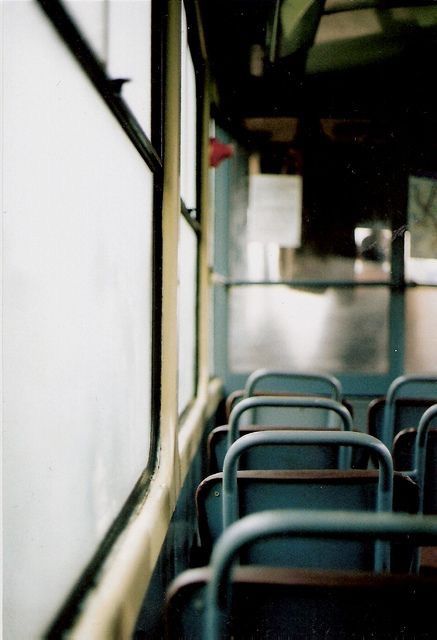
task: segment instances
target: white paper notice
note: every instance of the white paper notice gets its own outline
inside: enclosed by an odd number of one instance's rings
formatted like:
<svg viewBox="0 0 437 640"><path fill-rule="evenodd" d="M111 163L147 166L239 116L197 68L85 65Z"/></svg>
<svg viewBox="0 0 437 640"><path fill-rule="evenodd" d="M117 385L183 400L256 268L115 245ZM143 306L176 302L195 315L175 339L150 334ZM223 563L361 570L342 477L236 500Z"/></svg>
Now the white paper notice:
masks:
<svg viewBox="0 0 437 640"><path fill-rule="evenodd" d="M282 247L298 248L301 243L302 191L302 177L297 175L257 174L249 177L249 204L247 218L247 240L251 242L274 243Z"/></svg>

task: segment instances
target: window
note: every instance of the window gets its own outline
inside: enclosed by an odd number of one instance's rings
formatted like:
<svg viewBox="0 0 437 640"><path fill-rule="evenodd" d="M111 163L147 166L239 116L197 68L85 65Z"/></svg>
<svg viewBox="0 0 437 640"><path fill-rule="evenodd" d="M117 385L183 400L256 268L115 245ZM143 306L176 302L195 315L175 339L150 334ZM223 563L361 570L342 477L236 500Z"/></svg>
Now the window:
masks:
<svg viewBox="0 0 437 640"><path fill-rule="evenodd" d="M4 571L5 583L4 617L8 638L42 637L95 553L149 463L152 450L152 267L154 183L160 180L159 163L146 162L127 134L36 2L6 2L3 8L3 76L5 209L9 212L4 229L5 261L4 279L5 483ZM150 2L109 3L109 11L117 12L117 25L125 28L133 7L141 25L133 38L141 44L140 60L150 60ZM92 45L100 53L102 3L71 3L74 13L88 7L83 16ZM149 88L142 99L150 112L150 84L147 68L141 86ZM123 48L119 42L107 59L110 67ZM132 94L132 110L141 112L142 108ZM128 58L125 73L135 75ZM144 129L150 116L145 108Z"/></svg>

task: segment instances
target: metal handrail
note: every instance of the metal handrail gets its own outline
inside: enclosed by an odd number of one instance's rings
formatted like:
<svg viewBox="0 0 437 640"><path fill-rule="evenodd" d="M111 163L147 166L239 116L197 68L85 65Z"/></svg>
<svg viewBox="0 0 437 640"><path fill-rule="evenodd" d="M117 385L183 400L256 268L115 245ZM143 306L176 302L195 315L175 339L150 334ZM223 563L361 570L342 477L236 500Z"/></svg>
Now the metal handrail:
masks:
<svg viewBox="0 0 437 640"><path fill-rule="evenodd" d="M259 369L250 374L246 382L244 393L245 398L251 397L254 393L255 388L262 379L271 377L283 379L289 379L294 381L305 380L322 383L331 388L331 398L341 403L342 395L342 387L340 381L332 375L314 371L308 372L275 370L265 369Z"/></svg>
<svg viewBox="0 0 437 640"><path fill-rule="evenodd" d="M223 493L222 497L223 529L227 527L238 519L238 488L237 475L239 458L244 452L253 447L264 445L281 444L293 444L315 446L322 444L345 446L358 446L370 449L377 457L380 469L378 481L377 502L376 510L380 512L391 511L392 507L393 483L393 464L390 452L384 444L374 437L367 434L352 432L310 431L276 430L248 434L241 437L232 445L226 454L223 467Z"/></svg>
<svg viewBox="0 0 437 640"><path fill-rule="evenodd" d="M224 637L223 624L226 613L221 607L221 593L228 588L232 568L237 554L242 547L262 538L285 534L289 534L298 537L352 538L404 539L407 535L410 543L412 539L415 544L437 544L437 516L422 516L387 513L357 513L346 511L316 511L310 512L298 510L278 510L261 512L247 516L235 523L225 531L215 545L210 561L211 575L206 592L206 605L204 623L204 640L219 640Z"/></svg>
<svg viewBox="0 0 437 640"><path fill-rule="evenodd" d="M284 397L270 396L259 396L255 397L247 398L237 404L232 411L229 419L228 444L229 448L238 437L239 433L239 422L242 415L246 412L255 408L268 407L310 408L315 409L322 409L332 411L340 415L345 431L352 431L353 427L352 417L346 408L338 402L329 398L309 398L298 396L288 396Z"/></svg>

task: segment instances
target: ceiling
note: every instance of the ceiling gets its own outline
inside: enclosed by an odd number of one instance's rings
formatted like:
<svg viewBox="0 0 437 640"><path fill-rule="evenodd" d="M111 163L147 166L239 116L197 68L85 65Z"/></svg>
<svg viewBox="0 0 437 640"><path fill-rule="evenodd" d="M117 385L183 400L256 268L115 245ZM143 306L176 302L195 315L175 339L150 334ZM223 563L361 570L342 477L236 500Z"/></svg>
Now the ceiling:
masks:
<svg viewBox="0 0 437 640"><path fill-rule="evenodd" d="M326 121L349 120L366 121L402 119L417 123L418 119L424 122L423 129L429 131L429 123L435 123L436 101L433 88L437 55L437 1L424 2L385 0L256 0L199 0L204 23L207 48L217 87L217 114L222 123L247 135L267 135L272 140L291 140L296 133L296 119L315 117Z"/></svg>

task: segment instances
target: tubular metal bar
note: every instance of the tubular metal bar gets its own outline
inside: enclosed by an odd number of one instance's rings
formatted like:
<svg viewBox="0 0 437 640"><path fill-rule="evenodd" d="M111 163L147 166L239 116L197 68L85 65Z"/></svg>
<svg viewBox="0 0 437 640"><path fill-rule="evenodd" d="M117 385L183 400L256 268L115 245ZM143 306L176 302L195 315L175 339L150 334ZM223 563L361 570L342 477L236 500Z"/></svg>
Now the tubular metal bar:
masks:
<svg viewBox="0 0 437 640"><path fill-rule="evenodd" d="M402 539L408 537L410 542L413 537L415 544L437 544L437 516L421 516L386 513L357 513L341 511L308 512L299 510L277 510L262 512L250 515L237 522L225 531L215 545L210 562L211 578L207 586L204 636L206 640L219 640L224 637L222 626L226 615L226 610L222 608L220 594L226 592L237 552L244 546L258 539L284 534L291 534L297 537L354 538Z"/></svg>
<svg viewBox="0 0 437 640"><path fill-rule="evenodd" d="M345 446L360 446L370 449L378 458L380 471L378 482L377 505L377 512L389 512L392 508L393 480L393 465L391 455L386 446L376 438L367 434L352 432L348 432L275 430L253 433L242 436L231 446L225 456L223 468L223 493L222 497L223 529L225 529L238 519L238 489L237 476L239 457L250 448L263 445L280 444L294 444L314 446L322 444Z"/></svg>
<svg viewBox="0 0 437 640"><path fill-rule="evenodd" d="M334 400L327 398L307 398L299 396L276 397L272 396L260 396L245 399L238 403L232 411L229 420L228 443L228 449L238 437L239 433L239 421L243 413L255 408L266 407L314 408L329 410L338 414L342 420L345 431L352 431L353 427L353 422L350 414L344 406Z"/></svg>
<svg viewBox="0 0 437 640"><path fill-rule="evenodd" d="M345 280L234 280L226 277L225 285L228 288L254 286L285 286L293 288L310 288L317 289L338 288L342 289L363 287L365 288L384 287L394 291L399 290L400 285L394 281L381 280L379 281L373 280L367 281ZM421 284L411 281L402 284L402 288L414 288L418 286L430 288L436 288L437 284L433 283Z"/></svg>
<svg viewBox="0 0 437 640"><path fill-rule="evenodd" d="M201 233L201 226L199 222L195 217L193 218L190 213L190 209L189 211L182 200L181 201L181 212L183 216L189 225L190 225L197 237L199 237Z"/></svg>
<svg viewBox="0 0 437 640"><path fill-rule="evenodd" d="M113 88L112 79L107 76L104 67L96 57L67 11L59 0L37 0L38 4L45 13L64 42L76 59L119 123L151 170L157 174L162 174L162 163L160 158L138 122L136 118L120 95Z"/></svg>
<svg viewBox="0 0 437 640"><path fill-rule="evenodd" d="M398 285L386 280L376 281L336 280L237 280L227 279L227 286L230 288L235 287L258 286L286 286L296 288L301 288L303 287L319 289L335 288L380 287L393 288ZM407 283L407 286L417 286L411 283ZM425 285L429 287L434 285Z"/></svg>
<svg viewBox="0 0 437 640"><path fill-rule="evenodd" d="M391 384L387 392L384 410L383 425L383 441L387 446L391 448L393 441L394 428L395 400L399 391L404 386L410 384L431 383L435 382L437 384L437 376L417 374L418 375L411 375L401 376L395 379ZM437 398L437 386L436 387L436 400Z"/></svg>
<svg viewBox="0 0 437 640"><path fill-rule="evenodd" d="M342 398L342 389L341 384L338 379L331 375L318 372L313 372L285 371L265 369L258 369L251 374L248 378L245 386L244 397L247 398L253 395L255 387L261 379L271 377L294 380L311 380L316 382L319 381L332 389L331 397L338 402L340 402Z"/></svg>
<svg viewBox="0 0 437 640"><path fill-rule="evenodd" d="M419 486L419 512L422 513L424 505L424 490L426 463L426 449L428 437L428 434L432 419L437 415L437 403L426 410L422 416L417 431L414 453L414 472L413 472Z"/></svg>

